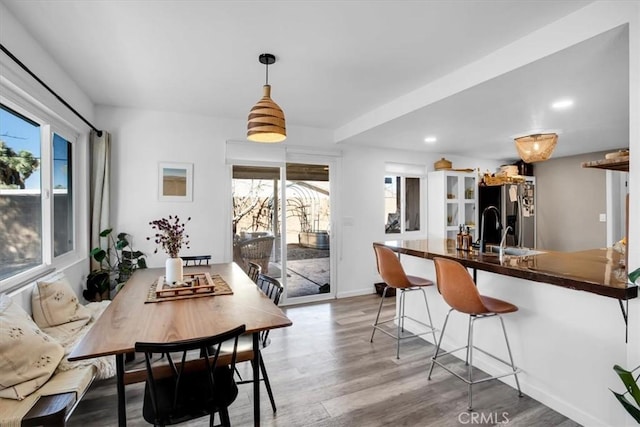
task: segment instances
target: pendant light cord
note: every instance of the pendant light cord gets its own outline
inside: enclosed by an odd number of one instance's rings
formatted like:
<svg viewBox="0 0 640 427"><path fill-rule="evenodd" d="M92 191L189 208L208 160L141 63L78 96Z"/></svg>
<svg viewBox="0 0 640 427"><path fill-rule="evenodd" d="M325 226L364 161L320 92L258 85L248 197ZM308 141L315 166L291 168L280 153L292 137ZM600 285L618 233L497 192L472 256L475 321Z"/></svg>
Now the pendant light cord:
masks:
<svg viewBox="0 0 640 427"><path fill-rule="evenodd" d="M270 62L266 61L266 85L268 85L268 69L269 63Z"/></svg>

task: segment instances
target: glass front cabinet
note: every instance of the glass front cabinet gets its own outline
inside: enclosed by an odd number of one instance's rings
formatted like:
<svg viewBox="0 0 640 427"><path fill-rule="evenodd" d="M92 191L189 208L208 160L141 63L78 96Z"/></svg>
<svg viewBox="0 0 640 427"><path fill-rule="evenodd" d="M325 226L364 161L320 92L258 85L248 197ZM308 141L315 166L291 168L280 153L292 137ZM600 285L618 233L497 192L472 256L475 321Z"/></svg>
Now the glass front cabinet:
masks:
<svg viewBox="0 0 640 427"><path fill-rule="evenodd" d="M428 239L452 239L454 243L460 226L468 227L474 241L477 240L476 224L478 223L477 214L477 176L475 172L460 172L444 170L431 172L428 175Z"/></svg>

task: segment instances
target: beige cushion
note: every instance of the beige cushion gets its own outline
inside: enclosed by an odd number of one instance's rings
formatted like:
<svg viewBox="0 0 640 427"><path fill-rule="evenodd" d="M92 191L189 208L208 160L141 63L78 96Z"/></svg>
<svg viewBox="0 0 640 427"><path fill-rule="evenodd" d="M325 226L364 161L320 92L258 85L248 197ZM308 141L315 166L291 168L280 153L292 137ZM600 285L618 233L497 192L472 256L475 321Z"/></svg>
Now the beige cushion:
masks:
<svg viewBox="0 0 640 427"><path fill-rule="evenodd" d="M36 286L32 294L32 310L33 318L38 326L43 329L65 324L65 327L70 331L74 331L78 330L88 323L91 318L91 314L84 306L80 305L76 295L68 281L64 275L60 275L49 279L38 281Z"/></svg>
<svg viewBox="0 0 640 427"><path fill-rule="evenodd" d="M40 330L26 312L9 297L3 294L0 298L0 397L20 400L34 392L48 380L64 355L64 350L62 346Z"/></svg>

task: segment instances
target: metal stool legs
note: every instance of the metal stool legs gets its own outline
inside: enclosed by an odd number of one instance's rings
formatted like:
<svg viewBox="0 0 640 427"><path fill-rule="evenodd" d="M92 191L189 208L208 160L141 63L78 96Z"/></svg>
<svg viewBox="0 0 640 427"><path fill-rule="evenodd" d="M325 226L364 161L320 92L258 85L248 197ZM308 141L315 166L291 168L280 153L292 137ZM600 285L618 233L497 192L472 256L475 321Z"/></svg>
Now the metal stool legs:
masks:
<svg viewBox="0 0 640 427"><path fill-rule="evenodd" d="M498 314L476 315L471 315L469 321L467 345L456 349L445 352L440 352L441 345L450 314L455 309L450 309L446 316L432 359L428 375L430 381L434 367L436 364L466 383L468 386L468 412L473 410L472 401L473 403L472 385L504 377L510 375L514 375L519 397L523 397L520 387L519 380L517 374L522 371L516 367L514 363L506 330L502 316ZM499 317L505 339L509 360L508 362L491 354L473 345L473 333L475 321L495 316ZM473 377L473 353L474 349L479 351L510 367L511 371L496 375L474 380ZM451 370L445 365L437 360L441 356L465 349L466 351L466 357L465 364L468 365L466 378Z"/></svg>
<svg viewBox="0 0 640 427"><path fill-rule="evenodd" d="M384 321L380 321L380 314L387 291L391 287L385 286L379 306L378 312L374 324L370 342L372 342L377 329L397 340L396 358L399 359L400 349L400 341L403 339L413 338L430 333L433 334L434 343L436 343L436 337L435 333L436 329L433 324L425 290L421 287L409 288L396 288L399 293L399 316ZM429 324L426 324L405 314L405 296L407 292L421 290L422 292L427 312ZM405 320L406 318L427 328L429 331L421 333L402 336L405 330ZM397 330L395 335L386 330L379 325L397 320Z"/></svg>

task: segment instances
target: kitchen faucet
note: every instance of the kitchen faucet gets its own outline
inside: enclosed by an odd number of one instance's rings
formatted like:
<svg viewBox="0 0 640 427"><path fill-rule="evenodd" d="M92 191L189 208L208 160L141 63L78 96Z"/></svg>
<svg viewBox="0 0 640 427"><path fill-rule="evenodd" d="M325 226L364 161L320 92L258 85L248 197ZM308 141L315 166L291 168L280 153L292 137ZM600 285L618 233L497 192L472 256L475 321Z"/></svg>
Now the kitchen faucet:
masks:
<svg viewBox="0 0 640 427"><path fill-rule="evenodd" d="M504 252L505 248L506 238L509 230L513 230L512 226L507 226L504 230L500 244L499 249L499 257L500 261L502 261L504 256Z"/></svg>
<svg viewBox="0 0 640 427"><path fill-rule="evenodd" d="M486 243L484 239L485 225L485 216L488 211L493 211L496 218L496 230L500 230L501 226L500 217L500 213L497 207L491 205L486 207L483 211L481 215L480 229L479 248L479 253L484 253L486 250Z"/></svg>

